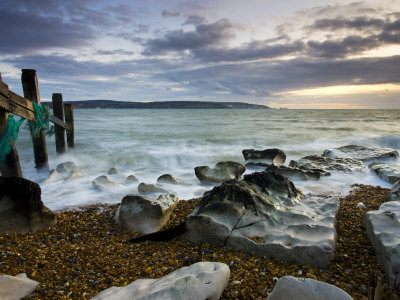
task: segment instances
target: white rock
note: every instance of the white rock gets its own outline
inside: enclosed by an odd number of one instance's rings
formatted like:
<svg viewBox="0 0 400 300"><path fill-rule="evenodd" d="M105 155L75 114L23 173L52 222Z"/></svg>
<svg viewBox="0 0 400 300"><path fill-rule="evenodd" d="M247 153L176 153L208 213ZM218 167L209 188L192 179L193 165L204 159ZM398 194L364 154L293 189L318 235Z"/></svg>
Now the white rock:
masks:
<svg viewBox="0 0 400 300"><path fill-rule="evenodd" d="M393 185L388 198L388 201L400 201L400 181L398 181Z"/></svg>
<svg viewBox="0 0 400 300"><path fill-rule="evenodd" d="M43 183L50 183L61 179L62 178L61 174L56 170L54 169L52 170L51 170L48 177Z"/></svg>
<svg viewBox="0 0 400 300"><path fill-rule="evenodd" d="M188 267L184 267L176 271L158 279L139 279L124 287L112 287L102 292L93 298L93 300L114 300L149 299L155 300L176 299L205 300L203 299L218 300L228 283L230 274L229 268L226 264L214 262L199 262Z"/></svg>
<svg viewBox="0 0 400 300"><path fill-rule="evenodd" d="M380 207L379 210L367 212L364 222L367 234L375 251L378 261L383 268L392 286L396 280L396 286L400 284L400 224L400 201L391 201L383 203ZM398 278L396 279L396 273Z"/></svg>
<svg viewBox="0 0 400 300"><path fill-rule="evenodd" d="M341 289L330 284L308 278L298 278L290 276L283 276L277 283L274 288L272 292L267 299L270 300L338 300L349 300L354 299Z"/></svg>
<svg viewBox="0 0 400 300"><path fill-rule="evenodd" d="M377 174L380 178L389 183L394 184L398 181L400 181L400 163L373 163L369 165L370 169Z"/></svg>
<svg viewBox="0 0 400 300"><path fill-rule="evenodd" d="M363 209L367 209L367 208L364 203L360 202L357 204L357 207Z"/></svg>
<svg viewBox="0 0 400 300"><path fill-rule="evenodd" d="M31 294L36 288L39 282L27 278L25 273L22 273L15 276L4 275L0 275L0 300L9 300L20 299Z"/></svg>
<svg viewBox="0 0 400 300"><path fill-rule="evenodd" d="M163 227L169 219L178 202L177 196L172 194L162 194L157 199L141 195L128 195L124 197L118 210L117 211L115 218L118 224L123 228L127 230L131 230L145 234L157 231Z"/></svg>

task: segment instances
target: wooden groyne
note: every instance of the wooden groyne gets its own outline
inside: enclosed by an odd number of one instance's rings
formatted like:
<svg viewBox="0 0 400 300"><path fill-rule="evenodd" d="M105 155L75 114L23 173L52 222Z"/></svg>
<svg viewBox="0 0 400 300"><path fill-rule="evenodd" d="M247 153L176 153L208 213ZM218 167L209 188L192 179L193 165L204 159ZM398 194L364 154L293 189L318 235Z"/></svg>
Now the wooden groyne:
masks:
<svg viewBox="0 0 400 300"><path fill-rule="evenodd" d="M13 92L9 89L8 85L3 82L0 73L0 139L7 129L8 117L10 113L21 117L30 121L36 121L35 109L33 102L40 106L40 96L36 71L32 69L23 69L21 78L24 96L23 97ZM55 124L55 133L56 149L57 153L63 153L66 151L65 138L65 131L67 136L67 141L68 147L74 147L74 124L73 109L71 104L63 104L62 94L58 93L52 94L53 108L53 115L50 116L50 121ZM38 169L48 169L48 157L44 131L41 129L39 135L35 135L31 132L35 161L35 167ZM6 160L0 168L1 172L3 176L15 176L22 177L22 174L17 150L12 139L10 140L11 150L7 155Z"/></svg>

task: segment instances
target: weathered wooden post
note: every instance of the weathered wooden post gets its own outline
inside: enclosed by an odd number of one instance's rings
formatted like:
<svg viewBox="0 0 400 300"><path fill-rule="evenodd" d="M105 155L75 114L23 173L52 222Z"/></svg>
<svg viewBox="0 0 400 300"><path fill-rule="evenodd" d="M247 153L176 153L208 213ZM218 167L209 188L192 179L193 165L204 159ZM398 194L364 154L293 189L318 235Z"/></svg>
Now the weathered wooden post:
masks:
<svg viewBox="0 0 400 300"><path fill-rule="evenodd" d="M67 135L67 139L68 147L74 147L74 118L72 104L64 104L65 122L68 126Z"/></svg>
<svg viewBox="0 0 400 300"><path fill-rule="evenodd" d="M37 77L36 74L36 70L30 69L23 69L21 78L23 87L24 97L25 98L40 105L40 97ZM38 169L43 169L48 170L48 158L45 137L42 129L38 137L33 136L31 131L31 133L34 151L35 163L35 167Z"/></svg>
<svg viewBox="0 0 400 300"><path fill-rule="evenodd" d="M64 110L62 94L60 93L53 93L52 96L53 111L53 115L58 118L62 121L64 121ZM55 124L55 130L56 152L59 153L63 153L66 151L65 136L65 129L59 125Z"/></svg>
<svg viewBox="0 0 400 300"><path fill-rule="evenodd" d="M11 146L11 150L8 155L7 154L6 160L1 167L2 176L15 176L22 177L22 173L20 165L18 153L14 145L14 141L10 141ZM1 108L0 109L0 137L2 137L6 129L7 125L7 121L9 113L5 110ZM2 83L2 78L0 72L0 83ZM9 95L4 95L7 96Z"/></svg>

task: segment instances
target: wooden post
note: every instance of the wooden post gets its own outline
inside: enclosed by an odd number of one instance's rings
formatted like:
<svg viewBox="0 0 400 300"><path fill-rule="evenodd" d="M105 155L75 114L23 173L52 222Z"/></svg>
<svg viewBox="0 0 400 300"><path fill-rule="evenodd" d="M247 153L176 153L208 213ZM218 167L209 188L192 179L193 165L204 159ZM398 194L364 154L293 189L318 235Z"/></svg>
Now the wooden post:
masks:
<svg viewBox="0 0 400 300"><path fill-rule="evenodd" d="M19 160L19 157L13 141L11 141L11 150L9 154L7 155L6 160L1 167L1 170L2 176L15 176L22 177L22 173ZM6 110L0 108L0 137L3 135L7 125L8 113ZM2 81L1 72L0 74L0 81Z"/></svg>
<svg viewBox="0 0 400 300"><path fill-rule="evenodd" d="M64 121L64 111L62 94L60 93L53 93L52 97L53 111L53 115L58 118L62 121ZM56 152L61 154L62 153L66 152L65 135L65 129L59 125L55 124L55 132L56 148Z"/></svg>
<svg viewBox="0 0 400 300"><path fill-rule="evenodd" d="M74 118L72 104L64 104L65 122L68 126L69 128L69 130L67 130L67 139L68 147L74 147Z"/></svg>
<svg viewBox="0 0 400 300"><path fill-rule="evenodd" d="M40 105L40 97L37 77L36 74L36 70L28 69L23 69L21 78L23 87L24 97L25 98ZM46 145L45 138L43 130L41 130L39 137L34 137L31 132L32 139L34 151L35 163L35 168L40 169L48 170L48 158Z"/></svg>

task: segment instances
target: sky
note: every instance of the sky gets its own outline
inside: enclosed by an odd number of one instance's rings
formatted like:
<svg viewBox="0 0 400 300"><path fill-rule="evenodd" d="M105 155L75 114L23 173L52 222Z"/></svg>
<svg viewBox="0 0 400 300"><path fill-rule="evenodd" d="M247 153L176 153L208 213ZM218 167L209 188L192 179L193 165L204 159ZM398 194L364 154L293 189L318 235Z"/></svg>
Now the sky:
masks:
<svg viewBox="0 0 400 300"><path fill-rule="evenodd" d="M81 0L1 0L0 13L0 71L4 82L15 92L22 96L21 69L37 69L41 101L50 101L53 93L62 93L65 101L100 99L127 101L235 101L266 105L276 108L311 109L393 108L400 109L400 0L361 1L333 0L145 0L117 0L109 1Z"/></svg>

